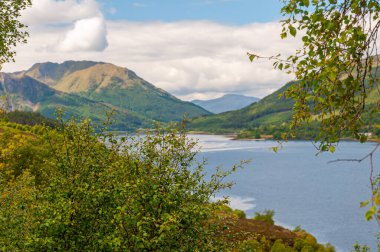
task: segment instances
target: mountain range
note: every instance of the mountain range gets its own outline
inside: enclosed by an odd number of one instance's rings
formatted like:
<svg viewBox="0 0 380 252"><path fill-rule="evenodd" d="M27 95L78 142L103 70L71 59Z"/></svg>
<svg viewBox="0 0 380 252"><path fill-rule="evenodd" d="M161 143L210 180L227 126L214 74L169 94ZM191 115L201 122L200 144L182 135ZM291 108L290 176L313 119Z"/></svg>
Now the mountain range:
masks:
<svg viewBox="0 0 380 252"><path fill-rule="evenodd" d="M3 101L10 110L37 111L43 115L51 118L55 116L55 111L59 108L63 108L65 117L88 117L97 123L106 118L106 113L112 110L114 114L113 119L113 128L120 130L132 130L143 127L151 127L154 121L167 122L181 120L185 114L189 118L212 114L206 110L192 103L183 101L139 77L131 70L108 63L88 61L67 61L60 64L48 62L35 64L29 70L13 73L0 73L0 96L5 97Z"/></svg>
<svg viewBox="0 0 380 252"><path fill-rule="evenodd" d="M227 94L223 96L215 99L207 100L193 100L192 103L193 103L200 106L209 111L216 114L224 112L229 111L240 109L260 100L259 98L241 95L235 94Z"/></svg>
<svg viewBox="0 0 380 252"><path fill-rule="evenodd" d="M295 84L295 82L288 83L278 90L258 101L257 98L234 95L226 95L220 98L207 101L193 101L199 105L180 100L169 93L144 80L131 70L108 63L88 61L67 61L60 64L47 62L35 64L28 70L12 73L0 73L0 107L5 107L9 110L36 111L49 118L54 118L57 108L63 109L65 118L75 117L80 118L86 117L90 118L95 122L101 122L106 118L108 112L113 111L113 122L112 129L132 131L141 128L151 128L156 121L163 122L181 121L185 113L189 121L186 126L189 130L224 133L267 127L275 127L291 121L294 101L281 96L288 87ZM364 114L363 120L366 125L375 125L380 124L380 116L376 115ZM379 97L379 93L375 87L372 92L367 94L367 106L375 106ZM234 106L242 106L248 102L248 106L236 110L219 113L219 111L234 109Z"/></svg>

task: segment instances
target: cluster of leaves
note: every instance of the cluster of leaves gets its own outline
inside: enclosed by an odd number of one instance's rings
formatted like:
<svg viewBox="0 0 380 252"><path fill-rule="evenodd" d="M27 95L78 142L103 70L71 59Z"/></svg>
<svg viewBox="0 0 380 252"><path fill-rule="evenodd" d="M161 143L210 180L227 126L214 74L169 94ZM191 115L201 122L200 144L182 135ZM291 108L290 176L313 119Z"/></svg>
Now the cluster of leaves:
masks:
<svg viewBox="0 0 380 252"><path fill-rule="evenodd" d="M297 80L296 85L292 85L286 92L286 97L293 98L295 102L294 108L293 128L303 122L309 122L316 119L321 122L321 129L316 140L320 141L322 150L327 150L340 139L342 132L349 131L352 136L363 142L367 140L365 136L358 133L363 122L362 115L366 108L366 101L371 90L379 88L375 84L377 76L376 70L379 62L376 49L376 42L380 21L380 3L375 0L364 1L358 0L346 0L342 1L330 0L284 0L284 6L281 13L288 18L282 21L284 27L280 37L295 36L298 32L302 34L303 46L297 52L286 59L282 59L278 56L270 58L275 59L274 66L289 73L294 72ZM375 105L370 108L374 114L378 115L380 103L377 97ZM250 55L252 61L258 55Z"/></svg>
<svg viewBox="0 0 380 252"><path fill-rule="evenodd" d="M270 224L274 224L274 220L273 219L275 212L274 210L264 210L262 213L258 212L256 212L254 217L252 218L255 220L259 220L264 221Z"/></svg>
<svg viewBox="0 0 380 252"><path fill-rule="evenodd" d="M283 29L280 37L296 36L301 33L303 45L292 55L285 59L280 56L268 57L274 61L274 67L295 74L296 82L286 90L285 96L294 100L292 124L291 130L304 123L310 124L314 120L320 122L318 135L314 139L320 143L319 147L321 151L335 151L335 143L348 133L361 142L368 141L368 134L360 134L361 129L366 128L377 134L377 128L380 111L380 91L378 83L379 78L378 69L380 60L377 50L377 41L380 24L380 2L376 0L284 0L284 5L281 11L286 18L282 21ZM374 215L380 224L379 196L380 184L379 175L374 174L373 159L373 151L365 157L371 159L371 186L372 190L371 207L365 216L368 220ZM375 124L370 128L366 126L367 121L375 119ZM248 54L251 60L263 57L253 54ZM351 160L360 162L364 159Z"/></svg>
<svg viewBox="0 0 380 252"><path fill-rule="evenodd" d="M49 250L102 251L126 250L131 251L207 251L220 250L223 243L217 234L222 229L219 225L210 221L219 203L210 203L210 199L219 190L232 185L221 181L229 172L218 171L206 182L203 163L196 163L194 148L196 143L186 137L183 131L174 129L168 130L158 129L141 137L126 137L120 138L96 132L89 121L78 123L72 120L54 129L45 129L45 133L41 135L2 125L0 132L1 139L0 168L0 250L14 250L43 251Z"/></svg>
<svg viewBox="0 0 380 252"><path fill-rule="evenodd" d="M27 27L18 20L21 14L21 11L25 9L31 5L31 0L2 0L0 3L0 70L3 63L14 61L15 52L13 49L17 43L26 43L26 39L29 34L23 29Z"/></svg>
<svg viewBox="0 0 380 252"><path fill-rule="evenodd" d="M285 15L290 15L289 19L284 21L283 35L289 33L295 37L297 29L306 32L302 38L304 45L296 54L287 59L286 68L294 67L299 84L287 90L286 95L295 99L293 126L305 121L309 123L313 119L317 118L321 122L319 135L315 139L321 141L320 147L322 151L330 150L334 152L335 148L333 144L341 139L348 132L362 143L368 140L368 135L359 133L363 128L377 137L379 133L378 128L380 108L379 93L380 95L378 70L379 60L376 43L380 24L380 2L371 0L367 1L352 0L338 1L331 0L327 1L289 1L282 10ZM349 160L360 162L366 159L370 159L370 178L372 194L371 199L361 203L362 208L371 203L365 216L368 221L375 218L380 225L380 175L374 173L373 156L379 145L362 159L353 159ZM364 126L369 120L376 124ZM277 62L276 67L282 68ZM310 8L314 11L309 13Z"/></svg>

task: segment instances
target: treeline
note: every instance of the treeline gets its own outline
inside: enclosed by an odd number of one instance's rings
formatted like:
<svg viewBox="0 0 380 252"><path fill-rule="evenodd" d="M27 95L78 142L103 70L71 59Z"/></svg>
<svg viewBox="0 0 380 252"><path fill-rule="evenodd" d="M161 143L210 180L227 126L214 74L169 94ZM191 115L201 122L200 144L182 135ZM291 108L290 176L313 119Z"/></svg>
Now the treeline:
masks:
<svg viewBox="0 0 380 252"><path fill-rule="evenodd" d="M314 121L307 125L305 124L300 126L293 130L290 130L289 123L283 123L280 125L263 125L255 127L248 127L247 129L238 131L237 136L238 139L261 139L261 138L277 140L281 140L285 139L290 140L317 140L321 133L320 130L320 122ZM380 139L380 121L378 125L372 121L375 120L371 118L371 124L364 126L359 130L358 135L364 135L370 139ZM352 133L343 131L341 134L341 139L353 139Z"/></svg>
<svg viewBox="0 0 380 252"><path fill-rule="evenodd" d="M54 127L55 123L55 121L51 119L45 117L40 114L40 113L36 112L18 111L14 111L6 113L0 111L0 122L10 122L19 124L32 126L37 125L45 125L50 127Z"/></svg>

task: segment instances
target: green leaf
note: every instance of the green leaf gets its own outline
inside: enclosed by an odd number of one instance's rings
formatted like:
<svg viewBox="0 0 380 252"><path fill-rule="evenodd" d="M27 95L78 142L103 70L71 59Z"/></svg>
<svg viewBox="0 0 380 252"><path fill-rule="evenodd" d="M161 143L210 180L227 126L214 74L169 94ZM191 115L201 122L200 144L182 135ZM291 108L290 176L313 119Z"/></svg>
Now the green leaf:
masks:
<svg viewBox="0 0 380 252"><path fill-rule="evenodd" d="M329 149L331 153L334 153L336 149L336 147L334 146L330 146L330 149Z"/></svg>
<svg viewBox="0 0 380 252"><path fill-rule="evenodd" d="M365 217L367 221L371 221L369 220L373 219L373 216L376 212L376 208L377 207L374 206L370 207L370 209L365 213Z"/></svg>
<svg viewBox="0 0 380 252"><path fill-rule="evenodd" d="M295 37L297 33L297 32L296 28L291 25L289 27L289 31L292 36Z"/></svg>
<svg viewBox="0 0 380 252"><path fill-rule="evenodd" d="M363 134L361 134L360 137L360 142L363 143L367 141L368 137L367 135Z"/></svg>
<svg viewBox="0 0 380 252"><path fill-rule="evenodd" d="M249 55L249 59L252 63L253 61L256 57L256 55L250 54Z"/></svg>
<svg viewBox="0 0 380 252"><path fill-rule="evenodd" d="M360 206L361 208L365 207L369 204L369 200L361 202L360 201Z"/></svg>

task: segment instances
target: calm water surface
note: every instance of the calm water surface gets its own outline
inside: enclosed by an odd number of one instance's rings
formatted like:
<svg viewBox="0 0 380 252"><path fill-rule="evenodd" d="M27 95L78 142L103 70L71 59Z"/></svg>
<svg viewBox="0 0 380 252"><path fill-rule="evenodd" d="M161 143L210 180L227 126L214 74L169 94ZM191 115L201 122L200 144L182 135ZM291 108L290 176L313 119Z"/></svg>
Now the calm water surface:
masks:
<svg viewBox="0 0 380 252"><path fill-rule="evenodd" d="M376 251L376 234L380 229L374 221L366 222L364 218L365 209L359 208L359 203L369 198L371 194L369 179L369 160L358 163L343 162L328 164L326 162L339 158L360 158L367 154L374 147L373 143L362 144L353 142L344 142L340 143L335 154L325 153L316 156L316 150L311 142L303 141L287 142L279 153L274 153L270 148L278 144L273 141L243 141L231 140L222 136L196 135L189 136L198 139L202 151L199 156L208 160L207 170L211 172L215 166L222 165L227 168L242 160L251 160L250 164L229 177L237 184L231 189L221 193L231 197L231 206L245 211L249 217L253 216L254 212L269 209L275 210L275 219L276 223L291 229L299 225L304 229L316 236L319 241L325 243L330 242L340 251L351 251L353 244L357 241L361 244L366 244ZM379 169L379 157L375 161L375 166ZM375 156L380 157L380 152Z"/></svg>

